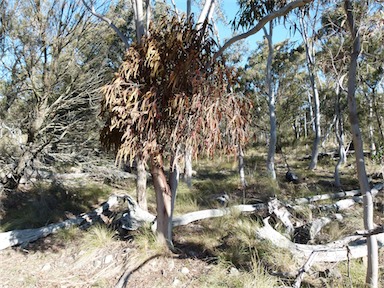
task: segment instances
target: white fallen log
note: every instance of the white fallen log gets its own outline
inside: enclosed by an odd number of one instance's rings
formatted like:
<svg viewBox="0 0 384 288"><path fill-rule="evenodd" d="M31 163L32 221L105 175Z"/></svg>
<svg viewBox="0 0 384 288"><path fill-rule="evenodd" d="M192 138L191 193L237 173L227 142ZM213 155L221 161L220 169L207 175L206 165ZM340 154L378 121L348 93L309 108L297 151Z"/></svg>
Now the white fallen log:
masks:
<svg viewBox="0 0 384 288"><path fill-rule="evenodd" d="M294 230L294 226L290 218L292 218L292 215L287 209L278 199L275 198L268 202L268 210L270 214L274 214L283 224L286 229L286 233L289 235L293 235Z"/></svg>
<svg viewBox="0 0 384 288"><path fill-rule="evenodd" d="M376 235L384 233L384 225L381 225L373 229L369 230L360 230L356 231L356 235L358 235L366 237L374 235Z"/></svg>
<svg viewBox="0 0 384 288"><path fill-rule="evenodd" d="M307 197L299 198L295 199L294 201L296 205L308 204L319 201L331 199L343 199L341 198L360 196L361 198L361 194L360 189L355 189L357 190L353 190L340 192L325 194L316 195ZM374 186L371 190L371 191L374 197L379 191L383 189L384 185L384 183L379 183Z"/></svg>
<svg viewBox="0 0 384 288"><path fill-rule="evenodd" d="M322 245L310 245L294 243L274 229L268 222L269 218L268 216L267 218L263 220L264 226L256 229L256 236L260 239L269 241L274 245L281 248L289 250L295 257L302 259L308 259L312 253L316 252L316 257L313 262L332 262L345 261L350 259L361 258L367 256L367 251L366 240L360 236L349 236L337 241ZM384 237L378 238L379 247L383 247Z"/></svg>
<svg viewBox="0 0 384 288"><path fill-rule="evenodd" d="M0 233L0 250L17 245L26 244L47 236L60 230L64 228L68 228L74 225L79 225L84 220L79 218L71 219L58 223L51 224L44 227L33 229L28 229L16 230Z"/></svg>
<svg viewBox="0 0 384 288"><path fill-rule="evenodd" d="M363 202L363 197L361 196L355 196L349 199L343 199L336 202L332 204L321 205L316 207L318 209L324 211L333 211L337 212L349 209L355 205L356 204L362 204Z"/></svg>
<svg viewBox="0 0 384 288"><path fill-rule="evenodd" d="M214 209L210 209L193 212L187 213L183 215L174 217L172 221L174 227L185 225L196 221L205 219L209 218L220 217L233 213L235 211L243 213L244 212L253 212L265 210L268 207L264 204L255 204L251 205L235 205L230 208Z"/></svg>
<svg viewBox="0 0 384 288"><path fill-rule="evenodd" d="M26 245L31 242L35 241L41 238L45 237L62 229L70 227L76 225L80 225L84 227L91 225L97 220L107 211L112 207L117 205L121 200L125 201L125 196L119 196L113 195L105 202L99 207L91 212L82 214L73 219L69 219L62 222L50 224L46 226L38 228L32 229L24 229L16 230L0 233L0 250L17 245Z"/></svg>

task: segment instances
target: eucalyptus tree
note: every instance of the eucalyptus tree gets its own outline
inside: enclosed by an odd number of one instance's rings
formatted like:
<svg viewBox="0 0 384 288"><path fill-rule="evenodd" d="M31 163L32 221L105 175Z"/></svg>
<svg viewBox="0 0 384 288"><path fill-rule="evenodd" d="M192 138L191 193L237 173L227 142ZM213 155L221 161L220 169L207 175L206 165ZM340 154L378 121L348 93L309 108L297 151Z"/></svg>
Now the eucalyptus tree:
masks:
<svg viewBox="0 0 384 288"><path fill-rule="evenodd" d="M232 143L241 144L245 137L244 129L247 115L242 112L250 107L243 97L239 97L226 91L233 76L222 63L221 55L232 44L259 31L267 22L285 14L296 8L307 4L313 0L297 0L261 18L259 23L248 32L230 39L219 50L214 47L211 37L207 33L207 21L201 22L194 27L187 20L180 21L179 17L161 21L159 25L154 25L141 44L135 43L129 47L127 57L114 81L104 89L103 111L106 118L106 125L102 135L103 143L107 146L114 146L117 150L117 160L132 160L138 151L151 162L151 171L156 192L157 206L157 229L159 237L171 244L171 224L173 195L171 191L173 180L168 184L163 172L163 158L166 147L171 147L171 155L175 156L179 147L176 143L194 146L211 153L217 148L228 150ZM196 104L188 103L188 109L195 109L188 117L184 117L185 101L190 97L197 100ZM204 16L198 19L208 19L215 0L207 0ZM232 133L228 139L230 145L224 145L219 132ZM231 116L231 121L224 121L221 125L220 120ZM189 129L185 135L177 129ZM208 100L204 98L207 94L215 95ZM220 101L217 100L224 94L228 95ZM183 125L182 119L188 119L188 123ZM206 136L205 141L201 142L201 135ZM213 133L203 134L210 128ZM191 80L193 89L187 88ZM171 178L175 174L171 165ZM102 19L111 26L109 19ZM127 103L124 107L118 107L123 103ZM148 103L155 104L148 108ZM227 130L232 127L237 127L233 130ZM181 64L180 59L186 60ZM92 9L93 14L98 14ZM175 73L176 68L180 73ZM190 139L185 141L183 137Z"/></svg>
<svg viewBox="0 0 384 288"><path fill-rule="evenodd" d="M333 118L335 134L337 141L339 158L335 166L334 177L336 186L341 187L340 169L346 162L347 158L345 138L345 129L344 112L346 108L346 92L344 88L344 84L348 69L349 58L348 49L352 44L348 38L344 20L345 18L343 9L339 3L335 6L331 5L326 9L324 9L321 18L321 28L317 31L317 36L321 44L321 48L318 54L318 64L328 84L328 88L334 89L330 94L335 99L333 104L329 101L324 101L324 105L330 102L334 107L324 107L323 109L326 117L328 109L331 118Z"/></svg>
<svg viewBox="0 0 384 288"><path fill-rule="evenodd" d="M341 166L346 160L345 127L349 123L344 123L343 116L343 112L346 106L346 97L345 82L349 67L350 56L349 51L353 43L349 36L349 31L345 20L346 18L342 3L336 3L323 10L321 21L321 28L317 31L317 36L321 43L321 49L319 52L319 65L326 80L330 84L334 87L333 95L335 100L334 113L335 129L340 158L335 168L335 182L337 186L341 185L339 174L339 170ZM382 30L378 21L377 4L371 3L364 17L359 16L360 35L363 44L359 64L357 80L359 84L356 91L358 102L361 103L367 102L367 105L359 105L359 118L365 131L366 126L368 129L365 134L369 140L371 152L374 153L375 147L375 138L381 139L380 135L381 127L380 114L376 112L378 107L376 101L380 94L375 91L383 76L382 69L382 63L378 60L383 53L382 44ZM357 6L358 15L363 15L363 11L360 6ZM327 102L324 102L324 113L326 113L326 106ZM374 134L374 129L380 132L378 135Z"/></svg>
<svg viewBox="0 0 384 288"><path fill-rule="evenodd" d="M344 5L345 13L353 44L350 56L350 64L348 74L348 97L349 117L355 152L356 163L361 193L364 194L364 223L365 229L370 230L375 228L373 220L373 213L374 209L372 192L369 185L365 167L363 148L363 144L361 132L359 125L359 119L357 113L358 109L355 96L356 88L356 78L358 67L358 61L361 51L361 42L358 23L356 22L357 6L348 0L344 0ZM366 280L366 284L371 287L378 287L378 246L375 234L367 237L368 257L368 262ZM362 8L362 15L367 15L365 4L359 3L364 6Z"/></svg>
<svg viewBox="0 0 384 288"><path fill-rule="evenodd" d="M233 74L220 59L212 60L215 44L211 37L205 33L205 24L198 31L192 21L180 21L176 18L164 17L160 22L150 28L148 37L143 38L142 45L138 44L131 45L126 55L126 59L112 83L104 87L102 110L107 120L102 133L102 140L105 146L117 148L117 159L131 161L135 158L137 151L142 151L144 157L150 160L152 178L156 193L157 209L157 230L160 238L171 244L172 193L164 172L163 158L167 155L173 155L181 143L194 147L192 151L206 152L212 156L216 149L227 151L247 139L244 130L247 123L247 113L250 105L245 98L227 92L227 88L232 82Z"/></svg>
<svg viewBox="0 0 384 288"><path fill-rule="evenodd" d="M107 45L99 41L95 35L106 32L97 28L96 24L90 20L76 1L48 0L44 1L4 1L2 8L5 15L9 15L7 25L3 30L5 56L1 58L1 71L5 85L2 86L1 97L2 122L13 131L20 130L25 139L18 143L17 154L12 151L5 151L2 156L3 168L8 168L2 181L6 188L15 188L27 167L33 166L33 160L50 149L78 149L90 134L88 132L98 130L96 118L100 96L99 87L110 76L112 58L108 58L112 53ZM59 146L65 141L66 147ZM96 142L89 140L89 144Z"/></svg>
<svg viewBox="0 0 384 288"><path fill-rule="evenodd" d="M302 37L306 53L307 66L310 83L314 105L314 126L315 138L314 138L309 169L315 169L317 165L319 150L319 146L321 139L321 123L320 102L318 86L316 82L318 77L316 71L316 61L315 57L316 53L315 48L316 38L314 37L316 33L316 26L318 22L319 10L321 3L317 0L313 5L300 8L297 14L299 21L299 26L295 25L295 28L298 29Z"/></svg>
<svg viewBox="0 0 384 288"><path fill-rule="evenodd" d="M276 114L277 118L276 127L278 137L277 140L277 150L290 145L301 138L304 133L305 116L306 108L308 104L305 95L308 88L306 85L306 74L304 73L305 63L305 54L302 46L295 47L295 43L286 40L274 45L275 55L275 60L271 68L272 80L275 84L275 93L277 97L276 108ZM268 100L264 92L263 94L266 80L264 73L267 61L269 48L267 42L262 41L248 59L247 63L244 68L240 69L240 89L244 89L246 94L252 95L251 97L254 103L253 118L255 129L257 129L256 136L258 139L264 132L269 130L269 122L262 119L268 119Z"/></svg>
<svg viewBox="0 0 384 288"><path fill-rule="evenodd" d="M368 12L366 17L361 22L360 26L362 41L362 56L363 60L360 65L362 68L359 72L359 80L361 84L361 92L365 97L369 111L367 121L369 141L370 141L370 151L372 156L375 157L377 146L381 151L384 144L383 121L382 115L383 111L382 106L377 104L380 103L380 90L379 85L384 79L384 65L382 60L384 56L383 40L384 41L383 23L377 20L382 18L382 5L372 3L367 8ZM374 133L376 129L378 133Z"/></svg>
<svg viewBox="0 0 384 288"><path fill-rule="evenodd" d="M267 158L267 169L272 179L276 180L275 161L275 155L277 139L276 125L276 98L274 84L272 78L272 74L273 54L274 52L272 40L274 22L278 18L268 22L269 28L263 27L264 34L268 45L268 51L267 63L265 73L266 80L265 85L265 93L268 97L268 101L270 125L269 148ZM237 15L238 18L234 20L234 28L244 27L248 28L265 16L276 10L280 9L286 5L286 1L242 1L238 1L240 9Z"/></svg>

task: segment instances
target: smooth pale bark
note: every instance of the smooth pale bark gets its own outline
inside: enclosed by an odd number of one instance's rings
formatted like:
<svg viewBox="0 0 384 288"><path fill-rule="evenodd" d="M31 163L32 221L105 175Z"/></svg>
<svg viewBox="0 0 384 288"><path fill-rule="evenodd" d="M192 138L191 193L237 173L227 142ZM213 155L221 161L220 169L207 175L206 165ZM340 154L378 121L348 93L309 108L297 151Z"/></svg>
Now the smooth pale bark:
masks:
<svg viewBox="0 0 384 288"><path fill-rule="evenodd" d="M141 42L141 39L144 35L145 31L144 26L143 4L142 0L132 0L133 2L134 9L135 13L135 19L136 29L137 41L140 45Z"/></svg>
<svg viewBox="0 0 384 288"><path fill-rule="evenodd" d="M137 198L137 200L139 207L146 211L148 210L146 192L147 177L147 173L145 167L145 162L143 158L139 156L136 157L137 167L136 192Z"/></svg>
<svg viewBox="0 0 384 288"><path fill-rule="evenodd" d="M157 210L157 231L159 240L164 242L170 246L172 242L171 231L172 195L170 187L167 182L166 177L164 172L162 154L156 155L151 155L151 173L153 181L156 196Z"/></svg>
<svg viewBox="0 0 384 288"><path fill-rule="evenodd" d="M82 1L84 5L87 9L89 11L95 16L100 19L104 21L117 33L120 38L124 43L127 48L129 48L130 45L129 44L128 38L124 36L124 35L110 19L102 15L97 13L93 5L91 6L88 5L85 0L82 0Z"/></svg>
<svg viewBox="0 0 384 288"><path fill-rule="evenodd" d="M303 124L304 128L304 138L306 139L308 135L307 126L307 113L304 113L303 117L304 119L304 126Z"/></svg>
<svg viewBox="0 0 384 288"><path fill-rule="evenodd" d="M239 143L238 148L238 165L240 180L240 182L242 189L246 189L245 188L247 185L245 177L245 171L244 158L244 154L241 146ZM243 195L243 200L245 200L245 195Z"/></svg>
<svg viewBox="0 0 384 288"><path fill-rule="evenodd" d="M151 9L150 0L146 0L146 21L145 30L148 37L148 35L150 22L151 20Z"/></svg>
<svg viewBox="0 0 384 288"><path fill-rule="evenodd" d="M200 14L196 25L196 29L199 30L202 26L204 22L204 21L208 20L210 15L212 15L214 8L215 4L215 0L206 0L203 8Z"/></svg>
<svg viewBox="0 0 384 288"><path fill-rule="evenodd" d="M315 262L331 262L348 261L351 259L355 259L367 256L367 248L361 236L351 236L323 245L311 245L294 243L274 229L269 223L269 217L263 219L264 227L256 229L256 238L269 240L271 244L284 249L288 249L296 259L306 259L310 257L312 253L316 253Z"/></svg>
<svg viewBox="0 0 384 288"><path fill-rule="evenodd" d="M187 0L187 17L188 19L191 15L191 4L192 0Z"/></svg>
<svg viewBox="0 0 384 288"><path fill-rule="evenodd" d="M376 98L375 95L375 89L372 89L372 93L373 105L375 115L377 124L378 125L378 129L381 139L381 140L384 144L384 135L382 127L382 118L383 120L381 113L378 111Z"/></svg>
<svg viewBox="0 0 384 288"><path fill-rule="evenodd" d="M341 85L337 84L336 93L337 97L335 107L336 120L335 127L335 132L338 144L339 159L335 167L334 176L335 182L335 186L340 188L341 184L340 175L339 171L341 166L342 165L346 163L346 151L344 147L344 138L343 119L341 111L340 98L340 86Z"/></svg>
<svg viewBox="0 0 384 288"><path fill-rule="evenodd" d="M277 141L276 122L275 101L276 103L275 95L273 90L272 81L272 75L273 49L272 39L273 29L273 22L269 22L269 32L264 26L263 30L268 43L268 55L266 71L266 82L268 97L269 114L270 122L270 137L268 153L267 158L267 169L269 174L272 179L276 180L276 174L274 165L274 161Z"/></svg>
<svg viewBox="0 0 384 288"><path fill-rule="evenodd" d="M370 146L370 150L371 156L375 156L376 154L376 147L375 143L374 138L373 115L373 102L372 98L368 97L367 96L369 107L369 134Z"/></svg>
<svg viewBox="0 0 384 288"><path fill-rule="evenodd" d="M192 175L193 171L192 166L192 148L188 146L188 147L185 148L184 159L185 166L184 167L184 180L189 188L193 187L192 186Z"/></svg>
<svg viewBox="0 0 384 288"><path fill-rule="evenodd" d="M353 6L349 0L344 0L344 6L348 23L353 41L353 51L352 49L348 78L348 96L349 118L351 126L351 130L355 151L356 163L360 188L364 196L364 226L366 230L370 230L374 229L373 214L373 197L369 185L365 168L362 137L359 126L359 121L357 111L357 105L355 95L357 67L357 60L360 53L360 36L354 19ZM366 284L372 287L378 287L378 246L376 236L367 236L368 258L368 263L366 279Z"/></svg>
<svg viewBox="0 0 384 288"><path fill-rule="evenodd" d="M308 28L304 20L305 15L303 9L301 12L300 23L302 34L303 39L305 47L306 55L307 68L314 102L314 126L315 138L313 144L312 150L311 161L309 167L311 170L316 168L318 159L319 150L319 146L321 138L320 115L320 105L319 94L316 82L315 71L315 62L314 53L315 55L313 40L311 41L307 33Z"/></svg>

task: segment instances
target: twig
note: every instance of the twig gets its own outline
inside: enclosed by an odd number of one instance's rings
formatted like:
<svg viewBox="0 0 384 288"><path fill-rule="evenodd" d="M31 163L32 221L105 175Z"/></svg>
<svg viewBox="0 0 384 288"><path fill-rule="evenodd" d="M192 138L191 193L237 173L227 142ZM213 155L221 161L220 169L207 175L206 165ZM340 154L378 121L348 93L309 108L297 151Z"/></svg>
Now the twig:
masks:
<svg viewBox="0 0 384 288"><path fill-rule="evenodd" d="M299 270L296 280L293 286L295 288L299 288L304 277L304 273L308 272L310 268L311 268L318 253L317 251L313 251L305 263Z"/></svg>

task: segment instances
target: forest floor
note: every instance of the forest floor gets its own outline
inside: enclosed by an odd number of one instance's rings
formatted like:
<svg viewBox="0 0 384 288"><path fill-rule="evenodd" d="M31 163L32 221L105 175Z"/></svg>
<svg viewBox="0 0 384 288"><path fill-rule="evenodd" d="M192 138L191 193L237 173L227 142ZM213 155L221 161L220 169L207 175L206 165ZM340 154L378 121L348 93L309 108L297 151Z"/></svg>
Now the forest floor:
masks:
<svg viewBox="0 0 384 288"><path fill-rule="evenodd" d="M130 233L120 234L109 228L97 225L85 230L71 228L26 245L0 250L0 287L113 287L122 279L127 280L127 287L286 287L293 283L281 276L283 272L295 272L304 263L297 263L288 252L272 247L255 239L254 227L261 224L258 215L234 215L221 218L201 220L173 230L175 251L171 252L159 248L150 229L146 228ZM265 154L252 151L246 158L246 174L248 186L244 194L239 186L235 159L225 158L213 161L204 160L196 162L194 168L197 173L194 177L192 189L188 189L184 183L180 183L176 205L175 215L216 207L215 196L224 192L230 196L230 204L265 202L269 197L276 196L283 201L299 197L341 191L333 185L333 174L335 159L327 157L320 159L318 167L315 171L307 171L308 159L296 160L293 155L287 157L288 163L301 177L300 184L287 183L284 178L286 169L284 157L277 155L276 165L279 183L274 183L265 176ZM112 160L108 165L91 169L89 163L55 168L62 175L84 175L80 178L59 177L52 182L41 181L26 184L4 201L5 211L1 217L0 230L32 228L64 220L74 214L88 211L96 207L114 193L128 193L134 197L135 185L134 179L114 177ZM362 287L365 279L365 259L332 264L332 276L307 275L302 287ZM351 235L357 230L363 228L361 204L346 212L346 223L331 223L317 239L318 243L335 240L344 235ZM353 157L349 157L348 164L342 168L342 191L359 189ZM376 200L375 224L384 224L384 196L381 191ZM154 191L149 183L148 191L149 211L155 213ZM367 160L367 173L373 175L383 168ZM384 253L380 250L380 282L384 283ZM317 266L317 270L328 270L329 266ZM384 179L375 179L378 183Z"/></svg>

